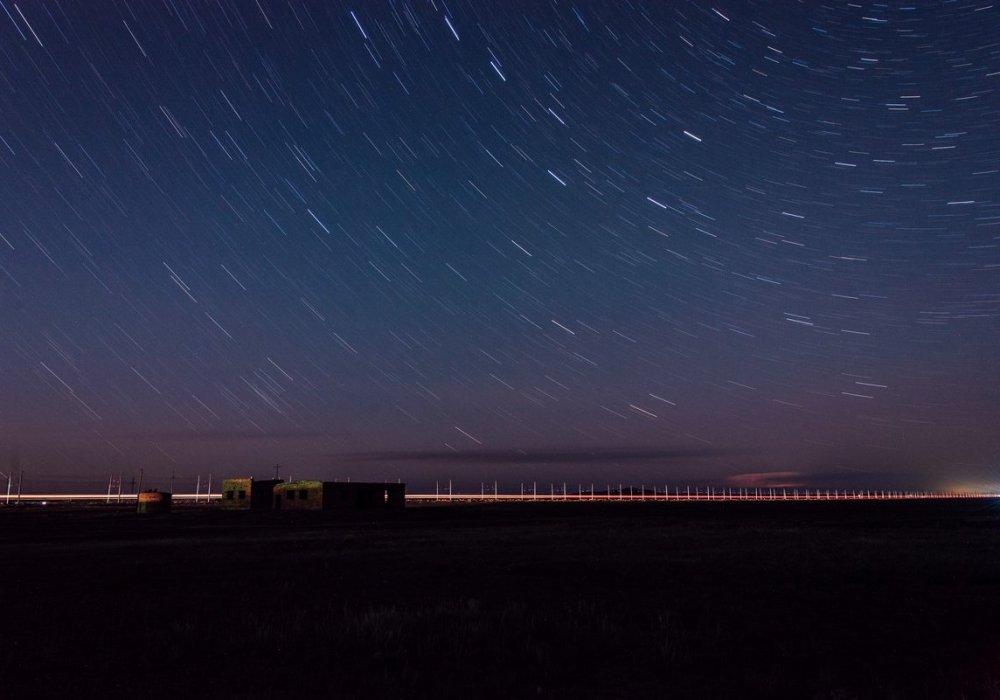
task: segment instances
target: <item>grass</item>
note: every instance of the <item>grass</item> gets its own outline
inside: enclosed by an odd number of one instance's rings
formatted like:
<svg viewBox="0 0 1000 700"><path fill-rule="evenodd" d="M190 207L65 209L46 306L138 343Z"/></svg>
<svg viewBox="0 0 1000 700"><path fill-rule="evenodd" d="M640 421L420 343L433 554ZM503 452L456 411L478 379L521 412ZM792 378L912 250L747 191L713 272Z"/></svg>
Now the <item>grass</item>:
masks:
<svg viewBox="0 0 1000 700"><path fill-rule="evenodd" d="M97 696L190 697L487 698L857 698L1000 699L1000 514L981 501L940 503L678 504L540 504L415 508L393 515L252 514L182 509L165 518L142 518L124 510L0 510L0 558L8 572L0 581L4 609L0 656L2 697Z"/></svg>

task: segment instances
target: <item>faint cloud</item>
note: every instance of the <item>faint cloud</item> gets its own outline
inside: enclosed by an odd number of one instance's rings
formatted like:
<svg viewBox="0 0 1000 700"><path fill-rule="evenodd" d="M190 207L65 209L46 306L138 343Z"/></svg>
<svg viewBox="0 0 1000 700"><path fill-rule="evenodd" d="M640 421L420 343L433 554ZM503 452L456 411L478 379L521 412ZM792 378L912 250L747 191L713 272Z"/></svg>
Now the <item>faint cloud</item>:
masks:
<svg viewBox="0 0 1000 700"><path fill-rule="evenodd" d="M416 462L492 464L567 464L625 462L630 463L686 460L737 454L733 451L714 449L656 449L628 448L556 449L523 450L466 450L462 451L428 450L375 451L369 452L341 454L338 458L358 462Z"/></svg>
<svg viewBox="0 0 1000 700"><path fill-rule="evenodd" d="M755 472L733 475L726 478L726 482L736 487L751 488L798 488L806 486L802 473L797 471L771 471L769 472Z"/></svg>
<svg viewBox="0 0 1000 700"><path fill-rule="evenodd" d="M341 437L330 433L309 431L269 431L263 432L246 430L244 431L208 431L200 432L194 431L144 432L126 433L100 436L104 439L122 441L143 441L166 442L178 441L199 442L218 442L256 440L287 440Z"/></svg>

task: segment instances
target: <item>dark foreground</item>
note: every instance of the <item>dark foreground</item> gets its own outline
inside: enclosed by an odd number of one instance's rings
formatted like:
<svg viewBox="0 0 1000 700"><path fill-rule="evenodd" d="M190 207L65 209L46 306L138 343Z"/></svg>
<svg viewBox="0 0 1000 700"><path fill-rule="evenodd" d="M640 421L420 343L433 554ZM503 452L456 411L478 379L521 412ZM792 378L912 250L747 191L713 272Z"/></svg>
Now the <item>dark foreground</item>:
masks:
<svg viewBox="0 0 1000 700"><path fill-rule="evenodd" d="M138 516L126 510L0 508L0 698L92 697L579 698L1000 698L1000 504L979 500L942 502L723 504L524 504L410 508L387 517L279 513L255 515L183 507L167 517Z"/></svg>

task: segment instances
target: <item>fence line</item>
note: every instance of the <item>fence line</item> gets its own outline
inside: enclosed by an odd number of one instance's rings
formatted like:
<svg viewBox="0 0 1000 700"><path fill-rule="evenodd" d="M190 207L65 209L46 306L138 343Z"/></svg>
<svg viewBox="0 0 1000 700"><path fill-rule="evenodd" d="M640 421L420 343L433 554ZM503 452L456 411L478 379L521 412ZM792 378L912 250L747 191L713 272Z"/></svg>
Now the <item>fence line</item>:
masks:
<svg viewBox="0 0 1000 700"><path fill-rule="evenodd" d="M486 490L465 493L453 490L406 494L406 501L443 503L454 502L658 502L796 502L823 501L880 501L1000 498L1000 493L896 490L860 490L786 489L764 488L751 489L667 487L661 490L644 487L625 487L618 490L600 492L578 488L575 492L564 489L556 489L554 485L549 490L540 492L535 489L513 493L499 493ZM100 501L109 502L108 493L55 494L51 493L22 493L7 500L0 496L0 505L13 505L19 502ZM173 493L174 501L207 502L221 500L221 493ZM111 495L113 502L133 502L138 497L134 492Z"/></svg>
<svg viewBox="0 0 1000 700"><path fill-rule="evenodd" d="M441 492L429 493L408 493L405 498L417 502L656 502L770 502L928 500L979 498L998 498L1000 494L980 492L918 491L905 490L783 489L766 488L762 489L694 488L667 487L662 490L630 489L597 492L579 489L575 492L564 489L558 490L553 487L548 492L524 491L517 493L489 493L482 490L478 493Z"/></svg>

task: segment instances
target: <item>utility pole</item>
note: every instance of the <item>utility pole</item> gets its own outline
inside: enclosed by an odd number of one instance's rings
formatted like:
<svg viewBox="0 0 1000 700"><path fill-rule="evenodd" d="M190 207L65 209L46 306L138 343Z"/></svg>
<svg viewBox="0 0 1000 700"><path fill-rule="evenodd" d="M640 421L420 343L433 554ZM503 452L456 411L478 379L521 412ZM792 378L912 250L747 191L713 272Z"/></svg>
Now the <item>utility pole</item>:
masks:
<svg viewBox="0 0 1000 700"><path fill-rule="evenodd" d="M0 476L5 476L7 479L7 484L6 503L9 504L12 485L12 479L14 471L19 469L19 456L15 449L11 456L10 463L10 471L6 474L0 472Z"/></svg>

